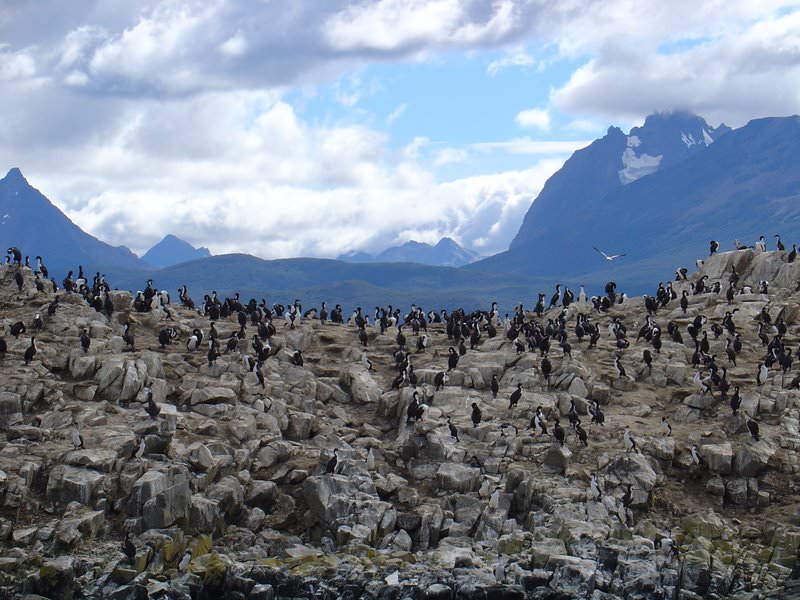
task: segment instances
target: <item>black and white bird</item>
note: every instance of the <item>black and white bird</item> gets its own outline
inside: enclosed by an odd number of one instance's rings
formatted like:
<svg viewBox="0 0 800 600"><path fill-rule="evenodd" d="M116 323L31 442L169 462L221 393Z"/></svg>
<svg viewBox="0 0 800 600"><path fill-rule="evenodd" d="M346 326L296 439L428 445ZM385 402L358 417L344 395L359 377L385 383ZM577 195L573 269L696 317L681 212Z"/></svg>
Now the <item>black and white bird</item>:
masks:
<svg viewBox="0 0 800 600"><path fill-rule="evenodd" d="M373 369L373 365L371 361L368 357L366 352L363 352L362 355L361 359L362 365L369 371L371 371L375 369Z"/></svg>
<svg viewBox="0 0 800 600"><path fill-rule="evenodd" d="M84 441L79 429L78 423L74 423L72 431L72 442L73 446L76 450L84 448Z"/></svg>
<svg viewBox="0 0 800 600"><path fill-rule="evenodd" d="M595 497L594 500L599 501L602 497L602 490L598 479L596 473L592 473L590 481L590 488L592 493Z"/></svg>
<svg viewBox="0 0 800 600"><path fill-rule="evenodd" d="M545 353L540 362L539 367L544 377L546 382L549 387L550 379L550 375L552 371L552 364L548 357L546 353Z"/></svg>
<svg viewBox="0 0 800 600"><path fill-rule="evenodd" d="M290 357L290 361L294 366L303 367L304 362L301 350L296 350Z"/></svg>
<svg viewBox="0 0 800 600"><path fill-rule="evenodd" d="M457 442L459 441L458 430L454 424L452 423L450 415L449 417L448 415L447 420L448 427L451 437L453 437Z"/></svg>
<svg viewBox="0 0 800 600"><path fill-rule="evenodd" d="M579 441L584 447L588 447L588 435L586 431L582 427L579 420L574 426L575 433L577 436Z"/></svg>
<svg viewBox="0 0 800 600"><path fill-rule="evenodd" d="M145 440L143 436L139 438L139 443L136 449L133 454L133 458L140 460L143 456L145 452L146 446Z"/></svg>
<svg viewBox="0 0 800 600"><path fill-rule="evenodd" d="M604 414L601 409L598 401L594 399L593 404L589 406L588 411L592 416L591 423L595 424L604 425Z"/></svg>
<svg viewBox="0 0 800 600"><path fill-rule="evenodd" d="M541 433L544 435L548 434L546 424L546 418L542 410L542 406L537 407L537 408L531 423L531 428L539 428Z"/></svg>
<svg viewBox="0 0 800 600"><path fill-rule="evenodd" d="M151 419L157 419L157 418L161 411L161 407L153 400L153 396L152 391L148 391L147 405L145 409Z"/></svg>
<svg viewBox="0 0 800 600"><path fill-rule="evenodd" d="M601 255L607 261L612 261L621 257L626 256L626 254L624 253L609 255L604 252L595 246L592 248Z"/></svg>
<svg viewBox="0 0 800 600"><path fill-rule="evenodd" d="M556 288L555 292L551 298L549 304L548 309L558 306L561 299L561 288L560 284L556 284Z"/></svg>
<svg viewBox="0 0 800 600"><path fill-rule="evenodd" d="M499 383L497 379L497 375L493 373L490 385L490 387L492 394L493 399L496 399L499 389Z"/></svg>
<svg viewBox="0 0 800 600"><path fill-rule="evenodd" d="M633 451L638 453L638 448L629 428L626 425L623 435L625 447L627 453Z"/></svg>
<svg viewBox="0 0 800 600"><path fill-rule="evenodd" d="M662 416L661 420L661 424L663 433L663 435L667 436L671 436L672 431L672 427L668 421L666 416Z"/></svg>
<svg viewBox="0 0 800 600"><path fill-rule="evenodd" d="M31 362L36 354L37 354L38 350L36 343L35 337L31 337L31 342L24 354L24 364L27 365Z"/></svg>
<svg viewBox="0 0 800 600"><path fill-rule="evenodd" d="M699 452L697 445L692 445L690 449L690 453L693 461L695 465L702 465L703 461L702 457Z"/></svg>
<svg viewBox="0 0 800 600"><path fill-rule="evenodd" d="M760 440L759 433L759 426L757 422L748 416L747 424L747 428L752 438L757 442Z"/></svg>
<svg viewBox="0 0 800 600"><path fill-rule="evenodd" d="M448 371L455 369L458 363L459 359L459 355L456 351L454 347L450 346L448 350L449 355L448 356Z"/></svg>
<svg viewBox="0 0 800 600"><path fill-rule="evenodd" d="M566 437L565 433L563 429L560 425L559 421L556 417L553 428L553 436L554 440L564 447Z"/></svg>
<svg viewBox="0 0 800 600"><path fill-rule="evenodd" d="M439 371L434 377L434 387L435 391L439 391L449 380L449 376L447 372L443 371Z"/></svg>
<svg viewBox="0 0 800 600"><path fill-rule="evenodd" d="M615 369L619 378L626 378L627 376L624 367L621 363L621 359L619 355L616 355L614 361Z"/></svg>
<svg viewBox="0 0 800 600"><path fill-rule="evenodd" d="M756 381L758 386L762 386L767 381L769 369L766 363L760 363L756 376Z"/></svg>
<svg viewBox="0 0 800 600"><path fill-rule="evenodd" d="M263 372L260 368L255 368L254 371L256 375L258 383L262 389L265 389L265 378Z"/></svg>
<svg viewBox="0 0 800 600"><path fill-rule="evenodd" d="M122 550L126 557L129 564L133 565L135 561L136 555L136 548L131 538L130 532L127 532L124 539L122 546Z"/></svg>
<svg viewBox="0 0 800 600"><path fill-rule="evenodd" d="M522 388L521 384L518 384L516 389L511 393L509 403L509 410L513 409L519 402L521 398L522 394Z"/></svg>
<svg viewBox="0 0 800 600"><path fill-rule="evenodd" d="M126 321L125 325L124 330L122 337L123 341L125 342L126 346L130 346L131 350L135 350L135 340L133 335L130 330L130 323Z"/></svg>
<svg viewBox="0 0 800 600"><path fill-rule="evenodd" d="M471 419L474 427L477 427L480 423L482 419L482 412L476 403L472 403L472 408Z"/></svg>
<svg viewBox="0 0 800 600"><path fill-rule="evenodd" d="M327 461L325 473L328 474L334 474L335 472L338 461L338 449L334 448L333 452L333 456Z"/></svg>
<svg viewBox="0 0 800 600"><path fill-rule="evenodd" d="M731 397L730 401L730 405L732 410L732 415L736 416L739 408L741 405L741 399L738 384L734 388L734 392Z"/></svg>

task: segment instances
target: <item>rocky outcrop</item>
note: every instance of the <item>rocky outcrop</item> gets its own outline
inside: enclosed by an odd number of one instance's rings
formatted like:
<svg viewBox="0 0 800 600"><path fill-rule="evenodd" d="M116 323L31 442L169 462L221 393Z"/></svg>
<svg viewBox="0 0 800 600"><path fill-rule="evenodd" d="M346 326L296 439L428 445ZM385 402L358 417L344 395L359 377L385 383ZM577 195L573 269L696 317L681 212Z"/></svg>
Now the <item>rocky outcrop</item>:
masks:
<svg viewBox="0 0 800 600"><path fill-rule="evenodd" d="M236 311L214 322L222 353L208 363L209 318L182 307L137 314L127 292L112 292L113 316L98 313L76 294L65 295L39 334L40 353L26 366L21 357L30 341L7 334L11 322L27 320L53 298L35 290L30 272L24 270L25 294L17 296L11 268L0 266L0 292L8 351L0 363L0 587L4 593L62 597L323 597L532 598L721 597L759 593L769 597L789 597L798 566L796 517L800 406L793 373L773 365L761 386L753 376L765 353L757 328L763 311L786 324L785 347L797 348L799 311L793 284L796 269L782 254L745 252L713 256L686 282L672 282L676 293L690 292L685 313L674 299L651 316L662 330L659 352L641 331L647 311L641 298L629 298L603 312L575 302L563 312L571 357L550 337L550 379L542 374L542 351L518 350L495 317L496 338L485 331L441 382L451 341L442 323L427 323L428 346L418 352L412 326L404 327L416 384L399 375L396 327L382 333L370 325L365 348L355 326L273 318L272 355L251 371L252 339L258 328L247 314L245 338L226 350L240 327ZM687 328L698 316L716 363L693 366L694 344ZM726 331L714 329L731 309L744 346L733 365L725 351ZM741 292L729 306L723 292L735 264L742 286L770 280L768 294ZM713 379L724 369L729 385L740 385L742 402L736 417ZM578 313L600 328L594 347L574 334ZM708 287L720 281L720 292L692 293L690 285L706 274ZM627 327L628 349L608 333L612 322ZM158 331L173 326L177 336L161 350ZM560 307L526 322L558 323ZM77 338L84 327L92 334L90 350L84 353ZM127 321L137 339L133 350L120 336ZM119 549L127 532L136 550L130 560ZM206 336L196 351L187 341L196 327ZM638 448L627 449L621 434L628 426ZM684 344L667 335L670 322L679 328ZM604 425L592 421L596 401L605 415ZM748 419L759 422L760 440L750 435ZM563 445L554 438L556 417L565 436ZM147 414L149 397L159 406L159 415ZM290 361L296 349L304 355L302 367ZM623 378L613 366L616 355L627 371ZM650 367L641 361L645 348L653 353ZM519 384L521 395L515 407L508 404ZM493 375L500 385L496 399L490 390ZM481 410L480 422L472 422L473 403ZM694 461L690 447L697 446L702 463ZM537 407L545 420L531 423ZM422 414L408 414L415 401ZM765 327L770 343L777 332Z"/></svg>

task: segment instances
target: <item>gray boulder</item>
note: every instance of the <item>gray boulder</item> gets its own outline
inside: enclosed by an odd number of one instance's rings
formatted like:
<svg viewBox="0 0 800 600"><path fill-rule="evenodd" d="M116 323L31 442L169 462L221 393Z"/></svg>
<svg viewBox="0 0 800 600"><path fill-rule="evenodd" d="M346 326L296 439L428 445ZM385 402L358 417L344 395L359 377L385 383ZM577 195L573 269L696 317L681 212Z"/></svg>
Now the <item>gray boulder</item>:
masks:
<svg viewBox="0 0 800 600"><path fill-rule="evenodd" d="M767 467L770 460L776 451L775 447L763 439L758 442L750 441L740 446L736 453L733 463L733 473L746 477L754 477L760 475Z"/></svg>
<svg viewBox="0 0 800 600"><path fill-rule="evenodd" d="M708 444L701 447L699 451L710 472L726 475L731 473L733 460L733 449L730 442L725 442L720 444Z"/></svg>
<svg viewBox="0 0 800 600"><path fill-rule="evenodd" d="M464 465L453 463L443 463L438 469L436 473L437 484L440 489L464 493L475 491L480 487L481 481L480 469L476 468L468 467Z"/></svg>
<svg viewBox="0 0 800 600"><path fill-rule="evenodd" d="M57 465L51 469L47 484L47 493L48 497L64 503L75 501L85 505L90 505L94 492L101 484L105 476L93 470L74 467L67 465Z"/></svg>

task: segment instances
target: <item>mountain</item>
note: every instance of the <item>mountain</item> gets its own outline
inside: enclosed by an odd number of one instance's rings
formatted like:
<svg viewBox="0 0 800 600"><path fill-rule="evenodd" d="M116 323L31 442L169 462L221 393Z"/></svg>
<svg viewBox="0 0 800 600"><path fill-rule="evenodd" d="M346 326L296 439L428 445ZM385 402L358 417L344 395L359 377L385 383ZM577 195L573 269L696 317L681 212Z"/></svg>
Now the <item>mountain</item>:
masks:
<svg viewBox="0 0 800 600"><path fill-rule="evenodd" d="M299 297L306 306L319 306L320 302L341 303L348 311L360 305L365 308L389 304L403 308L416 303L431 309L463 307L468 310L489 307L492 301L498 301L500 310L510 312L519 301L532 305L537 291L550 283L524 275L509 276L504 273L476 273L460 268L427 266L411 263L379 263L359 264L327 259L300 258L267 260L244 254L225 254L205 258L158 270L123 270L106 273L112 287L130 290L142 289L147 279L152 278L156 287L175 293L180 285L186 285L190 296L197 302L214 289L222 296L230 296L239 291L241 298L265 298L270 303L288 303Z"/></svg>
<svg viewBox="0 0 800 600"><path fill-rule="evenodd" d="M141 258L147 264L157 268L163 268L197 259L210 256L210 252L206 247L195 248L188 243L173 235L169 234L144 254Z"/></svg>
<svg viewBox="0 0 800 600"><path fill-rule="evenodd" d="M338 256L339 260L356 263L383 262L389 263L404 262L411 262L425 265L459 267L473 262L479 258L477 254L462 247L450 238L444 237L435 245L414 241L410 241L398 246L391 247L374 256L363 252L354 252Z"/></svg>
<svg viewBox="0 0 800 600"><path fill-rule="evenodd" d="M137 256L124 246L111 246L84 232L42 194L29 184L18 168L12 168L0 182L0 248L5 249L11 246L18 246L23 254L29 256L32 264L36 255L41 255L52 276L59 280L65 275L67 270L76 270L79 264L88 272L108 267L137 268L143 266Z"/></svg>
<svg viewBox="0 0 800 600"><path fill-rule="evenodd" d="M697 154L730 131L724 124L714 130L701 117L683 112L653 114L647 117L643 126L633 128L627 136L617 127L609 128L607 135L573 154L559 171L549 179L525 216L520 229L510 245L510 249L519 248L537 240L555 228L563 227L565 216L578 212L594 212L603 210L602 200L609 194L645 176L669 167Z"/></svg>
<svg viewBox="0 0 800 600"><path fill-rule="evenodd" d="M800 116L755 119L739 129L726 131L710 144L685 145L689 155L667 166L662 159L657 170L628 183L614 185L609 146L619 150L621 132L612 130L602 139L575 153L558 173L550 178L531 208L510 250L470 265L468 269L512 272L597 285L604 279L614 279L642 292L652 280L670 278L678 266L690 266L698 252L707 248L712 237L720 242L722 250L731 250L735 238L751 245L760 236L781 233L789 243L800 238ZM593 251L595 245L606 252L627 254L610 264ZM712 137L717 130L707 130ZM671 136L677 135L673 126Z"/></svg>

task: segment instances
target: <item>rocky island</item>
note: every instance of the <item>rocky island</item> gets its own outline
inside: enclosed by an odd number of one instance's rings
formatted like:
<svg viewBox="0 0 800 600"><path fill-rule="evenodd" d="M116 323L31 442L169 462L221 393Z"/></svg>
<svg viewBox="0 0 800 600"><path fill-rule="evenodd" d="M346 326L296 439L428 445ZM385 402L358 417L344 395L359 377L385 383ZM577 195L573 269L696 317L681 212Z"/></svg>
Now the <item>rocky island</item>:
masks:
<svg viewBox="0 0 800 600"><path fill-rule="evenodd" d="M576 299L536 314L527 310L508 323L488 309L455 317L453 326L433 321L386 328L322 322L316 310L291 320L242 307L211 321L204 311L174 302L139 312L129 291L108 291L108 303L94 307L79 293L38 291L31 268L6 263L0 273L0 310L6 347L0 359L0 598L397 598L788 598L800 595L799 380L791 364L798 347L800 262L789 262L786 253L747 250L713 255L695 272L648 297ZM254 368L253 335L269 350ZM448 363L459 337L464 345L453 368Z"/></svg>

